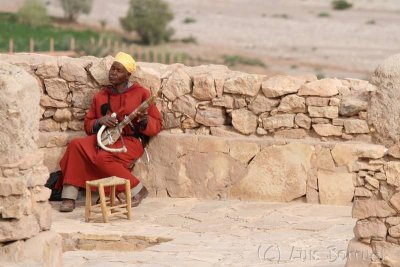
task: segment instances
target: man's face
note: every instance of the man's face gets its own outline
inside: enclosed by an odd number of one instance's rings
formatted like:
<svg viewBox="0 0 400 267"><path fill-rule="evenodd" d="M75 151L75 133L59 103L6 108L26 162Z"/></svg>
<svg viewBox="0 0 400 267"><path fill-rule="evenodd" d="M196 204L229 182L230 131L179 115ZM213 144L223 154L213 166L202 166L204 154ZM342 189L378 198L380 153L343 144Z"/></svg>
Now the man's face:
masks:
<svg viewBox="0 0 400 267"><path fill-rule="evenodd" d="M118 85L125 83L129 80L130 73L128 73L124 66L120 63L118 62L114 62L109 71L109 80L111 84L115 86Z"/></svg>

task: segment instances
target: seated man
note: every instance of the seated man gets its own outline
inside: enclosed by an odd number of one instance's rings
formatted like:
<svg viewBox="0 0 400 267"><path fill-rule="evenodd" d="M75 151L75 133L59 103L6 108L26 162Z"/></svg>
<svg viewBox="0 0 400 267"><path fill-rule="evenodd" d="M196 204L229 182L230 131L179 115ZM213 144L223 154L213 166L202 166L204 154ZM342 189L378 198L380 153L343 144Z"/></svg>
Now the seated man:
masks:
<svg viewBox="0 0 400 267"><path fill-rule="evenodd" d="M144 153L143 142L147 137L156 135L161 129L162 125L161 114L153 103L145 113L140 114L132 124L124 128L122 134L127 152L110 153L97 146L96 134L102 125L109 127L114 127L121 121L150 96L150 92L137 83L129 84L130 75L136 70L136 63L130 55L121 52L116 55L115 59L109 71L109 79L111 86L105 88L94 96L91 106L85 117L84 124L87 137L75 139L70 142L64 155L60 162L62 177L58 182L56 187L60 188L63 186L60 212L71 212L75 207L75 201L78 195L79 187L84 188L86 180L93 180L113 176L129 179L132 189L132 207L140 204L141 200L147 196L148 191L131 172L130 165ZM121 138L110 147L122 147ZM117 113L117 118L110 117L113 112Z"/></svg>

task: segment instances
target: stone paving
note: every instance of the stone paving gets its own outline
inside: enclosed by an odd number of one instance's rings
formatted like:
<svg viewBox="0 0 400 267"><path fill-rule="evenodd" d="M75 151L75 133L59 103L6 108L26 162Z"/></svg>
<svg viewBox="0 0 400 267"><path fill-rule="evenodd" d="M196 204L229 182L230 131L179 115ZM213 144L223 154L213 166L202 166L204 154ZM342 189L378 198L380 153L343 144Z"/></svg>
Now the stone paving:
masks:
<svg viewBox="0 0 400 267"><path fill-rule="evenodd" d="M64 236L64 250L64 266L235 266L345 266L345 254L349 240L353 237L352 229L356 222L351 217L351 206L335 206L313 205L298 202L286 203L249 202L234 200L221 201L213 200L159 198L148 198L138 207L133 209L133 219L129 221L123 218L116 218L107 224L97 222L85 223L83 202L73 213L59 213L57 210L59 203L53 203L53 220L52 229Z"/></svg>

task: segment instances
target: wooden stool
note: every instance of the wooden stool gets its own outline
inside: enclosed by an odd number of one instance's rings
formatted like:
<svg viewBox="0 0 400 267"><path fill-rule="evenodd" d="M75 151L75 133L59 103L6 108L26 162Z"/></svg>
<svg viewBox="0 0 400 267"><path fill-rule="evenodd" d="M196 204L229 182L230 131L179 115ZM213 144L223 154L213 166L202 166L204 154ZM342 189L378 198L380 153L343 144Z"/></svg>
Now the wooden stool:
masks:
<svg viewBox="0 0 400 267"><path fill-rule="evenodd" d="M123 214L126 214L128 220L132 219L131 218L131 196L130 181L126 179L121 178L114 176L110 177L91 181L86 181L86 198L85 217L85 221L89 223L91 213L102 213L103 218L105 223L109 221L109 217ZM115 206L116 190L116 186L125 184L125 189L126 203ZM100 203L92 206L91 187L97 187L100 199ZM106 199L104 188L107 186L111 187L110 198ZM97 210L100 206L101 211Z"/></svg>

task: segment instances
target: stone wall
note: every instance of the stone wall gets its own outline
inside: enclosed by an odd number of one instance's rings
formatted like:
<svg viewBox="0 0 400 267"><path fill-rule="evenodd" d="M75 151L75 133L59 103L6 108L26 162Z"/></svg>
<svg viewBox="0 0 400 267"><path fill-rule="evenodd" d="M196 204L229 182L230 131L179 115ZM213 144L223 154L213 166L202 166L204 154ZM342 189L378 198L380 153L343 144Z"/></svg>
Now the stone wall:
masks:
<svg viewBox="0 0 400 267"><path fill-rule="evenodd" d="M315 76L292 77L281 75L270 77L232 71L223 66L211 66L188 67L179 64L169 65L139 63L139 70L131 77L154 92L162 87L163 95L157 104L162 111L164 120L164 131L152 140L148 148L151 159L149 163L144 156L135 168L135 172L155 196L249 199L253 200L286 201L302 199L312 203L347 205L354 199L353 216L358 219L354 232L356 237L349 245L348 266L399 266L399 218L400 154L398 120L400 113L398 88L400 84L398 61L400 56L395 56L378 68L372 80L375 86L366 81L351 79L327 79L317 80ZM64 151L65 147L72 138L83 135L83 118L93 96L107 82L107 70L112 63L113 57L101 59L90 57L77 59L48 57L28 54L15 56L0 55L0 59L22 67L34 76L41 85L39 137L37 143L45 156L44 164L52 171L58 168L58 162Z"/></svg>
<svg viewBox="0 0 400 267"><path fill-rule="evenodd" d="M375 129L367 124L367 108L370 94L377 89L367 81L348 79L343 80L333 79L318 80L314 75L295 77L280 75L270 77L231 71L227 67L214 65L194 67L186 67L180 64L169 65L141 63L138 70L132 77L132 81L136 81L156 92L162 85L163 95L158 105L162 111L164 120L164 132L201 135L210 135L220 137L241 137L245 136L281 139L306 139L324 141L341 141L370 142L374 138L371 134ZM0 59L21 66L37 78L42 85L40 131L39 146L45 154L45 164L52 171L58 168L58 161L64 150L66 145L72 138L83 135L83 117L91 102L92 96L104 85L108 83L108 69L112 63L113 57L101 59L90 57L75 59L64 57L52 57L26 54L16 56L0 55Z"/></svg>
<svg viewBox="0 0 400 267"><path fill-rule="evenodd" d="M379 171L372 177L367 173L359 171L358 175L360 184L356 190L352 216L358 220L354 229L355 238L350 241L348 248L348 260L346 266L385 266L396 267L400 266L400 149L399 145L400 135L399 121L400 85L400 55L396 55L389 58L377 68L371 79L378 88L371 97L368 113L369 122L376 130L376 140L390 147L386 156L376 161L381 166Z"/></svg>
<svg viewBox="0 0 400 267"><path fill-rule="evenodd" d="M40 113L39 109L40 89L36 80L24 70L18 67L4 62L0 62L0 167L0 266L61 266L62 260L61 236L49 230L51 225L51 205L47 202L51 192L44 185L49 175L48 169L43 165L43 153L38 150L36 143L38 135Z"/></svg>

